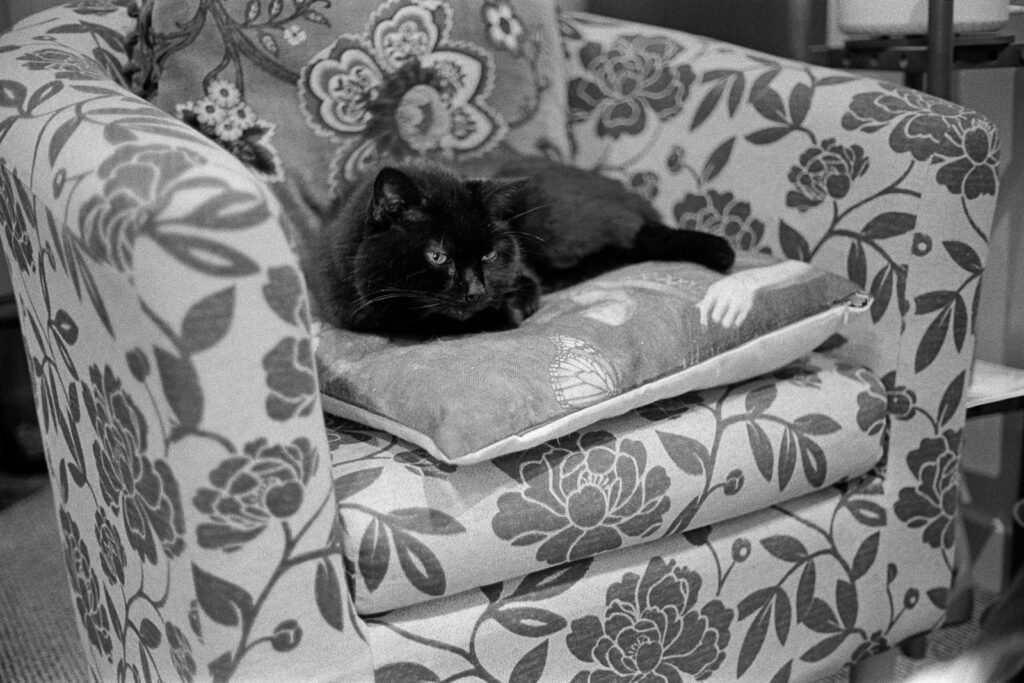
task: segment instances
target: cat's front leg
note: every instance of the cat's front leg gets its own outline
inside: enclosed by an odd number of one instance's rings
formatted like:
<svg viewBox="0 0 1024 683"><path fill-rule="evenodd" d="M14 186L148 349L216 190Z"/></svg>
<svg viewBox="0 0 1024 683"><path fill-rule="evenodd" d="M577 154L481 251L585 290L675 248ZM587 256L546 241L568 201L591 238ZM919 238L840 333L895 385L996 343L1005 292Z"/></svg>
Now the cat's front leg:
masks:
<svg viewBox="0 0 1024 683"><path fill-rule="evenodd" d="M531 272L525 271L518 276L512 289L508 292L493 306L476 315L468 321L470 331L497 331L514 329L520 326L522 322L537 311L540 305L540 297L541 289L539 281Z"/></svg>
<svg viewBox="0 0 1024 683"><path fill-rule="evenodd" d="M539 309L541 301L541 288L539 280L533 273L525 270L517 278L515 289L505 297L504 306L507 316L513 327L517 327L527 318L532 315Z"/></svg>

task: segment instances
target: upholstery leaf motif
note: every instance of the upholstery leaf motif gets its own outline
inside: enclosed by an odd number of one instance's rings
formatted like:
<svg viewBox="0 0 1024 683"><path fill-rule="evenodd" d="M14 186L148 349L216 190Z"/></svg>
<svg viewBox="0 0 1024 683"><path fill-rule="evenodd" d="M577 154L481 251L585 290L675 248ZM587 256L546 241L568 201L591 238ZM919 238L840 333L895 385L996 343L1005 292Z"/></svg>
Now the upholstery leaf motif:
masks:
<svg viewBox="0 0 1024 683"><path fill-rule="evenodd" d="M751 384L668 399L621 418L627 429L694 436L675 427L675 420L705 421L712 437L680 449L654 437L597 426L494 465L449 467L396 438L351 425L323 440L301 276L278 225L286 220L268 193L284 128L239 87L263 78L312 86L313 63L335 60L308 118L329 128L335 185L366 167L395 139L403 151L430 147L468 156L517 131L516 111L496 113L487 98L505 85L502 61L534 60L522 3L489 0L471 8L481 47L468 49L451 39L448 0L388 0L364 29L339 24L320 0L216 0L168 39L193 47L203 25L224 37L225 62L186 97L178 120L127 94L122 73L136 85L154 74L139 63L159 32L142 8L138 41L129 41L124 4L75 3L7 36L0 50L0 219L54 485L73 610L98 677L231 680L260 668L288 668L325 637L339 642L323 659L368 675L364 624L389 645L373 652L379 680L497 679L599 681L653 677L731 678L760 672L781 682L867 657L934 623L949 602L966 382L998 180L999 137L988 118L915 91L773 58L692 36L570 13L560 18L568 74L538 67L526 75L532 89L567 84L574 148L536 146L626 181L681 227L722 233L740 248L811 261L871 289L873 348L838 343L826 353L859 364L773 373L774 395ZM450 483L457 475L501 478L509 495L485 516L486 541L527 559L539 570L488 580L487 592L457 589L444 547L466 543L470 521ZM391 615L357 616L354 598L375 580L377 589L417 581L425 597L463 591L451 631L436 629L435 601L401 624ZM796 501L774 502L835 480L832 443L853 438L888 448L884 465ZM436 498L374 510L366 500L403 477ZM822 381L854 383L843 414L789 398L814 395ZM701 521L757 495L771 496L745 527ZM242 317L277 331L236 346L232 331ZM208 376L209 367L255 368L255 378ZM265 558L261 573L228 560L250 553ZM324 32L336 53L317 56L316 31ZM434 122L416 113L446 114L450 140ZM425 37L417 65L399 58ZM328 480L327 455L334 460L339 507ZM502 663L487 658L500 641ZM725 462L734 449L747 460Z"/></svg>

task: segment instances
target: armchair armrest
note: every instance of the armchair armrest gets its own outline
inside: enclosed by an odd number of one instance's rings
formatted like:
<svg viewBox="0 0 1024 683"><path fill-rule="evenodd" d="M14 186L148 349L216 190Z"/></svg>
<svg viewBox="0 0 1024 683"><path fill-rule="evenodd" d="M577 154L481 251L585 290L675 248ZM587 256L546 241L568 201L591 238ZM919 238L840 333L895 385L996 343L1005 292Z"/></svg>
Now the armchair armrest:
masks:
<svg viewBox="0 0 1024 683"><path fill-rule="evenodd" d="M945 349L970 358L969 338L998 185L998 138L992 123L979 113L910 89L763 54L676 31L570 12L562 23L569 64L569 105L576 150L575 164L615 175L651 198L670 223L725 234L741 249L759 250L806 261L848 277L873 293L874 335L891 339L908 332L913 338L901 344L907 370L914 374L930 367ZM888 353L866 359L883 372L897 368L896 345L888 343Z"/></svg>
<svg viewBox="0 0 1024 683"><path fill-rule="evenodd" d="M117 13L86 5L70 6L30 18L0 40L0 217L32 371L49 464L53 475L71 584L96 679L172 677L345 679L371 678L367 649L346 588L328 449L313 366L305 284L286 235L286 218L271 193L228 152L124 89L115 77L132 22L121 7Z"/></svg>
<svg viewBox="0 0 1024 683"><path fill-rule="evenodd" d="M575 164L617 176L652 198L670 223L725 234L741 248L807 261L852 279L872 293L871 324L834 353L874 369L888 395L888 454L886 467L849 489L850 510L862 524L900 525L909 549L934 551L935 583L948 582L952 569L957 466L965 418L964 387L973 349L979 290L998 191L999 140L992 123L979 113L914 90L755 52L689 34L582 14L566 14L562 29L568 61L570 124L576 144ZM943 609L946 593L938 590L927 595L934 606Z"/></svg>

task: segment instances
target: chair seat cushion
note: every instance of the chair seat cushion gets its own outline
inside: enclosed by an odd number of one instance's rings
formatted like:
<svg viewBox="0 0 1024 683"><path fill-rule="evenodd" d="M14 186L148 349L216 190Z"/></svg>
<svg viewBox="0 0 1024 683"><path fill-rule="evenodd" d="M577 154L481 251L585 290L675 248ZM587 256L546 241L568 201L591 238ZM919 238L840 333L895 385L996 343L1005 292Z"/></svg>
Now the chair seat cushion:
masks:
<svg viewBox="0 0 1024 683"><path fill-rule="evenodd" d="M328 417L328 429L334 457L334 477L347 557L355 561L354 594L358 612L370 614L410 605L713 523L786 501L870 470L882 458L886 415L886 389L870 371L814 353L773 373L739 384L666 399L523 451L480 463L462 466L444 462L394 436L342 419Z"/></svg>
<svg viewBox="0 0 1024 683"><path fill-rule="evenodd" d="M806 264L750 256L739 272L725 276L693 263L648 262L622 268L544 297L540 310L516 329L416 343L322 326L315 355L325 411L385 430L420 446L437 459L460 464L478 462L532 447L660 399L746 379L771 371L809 352L868 310L859 287L845 279ZM752 296L751 310L741 325L727 326L701 319L700 303L711 286L735 286L739 296Z"/></svg>

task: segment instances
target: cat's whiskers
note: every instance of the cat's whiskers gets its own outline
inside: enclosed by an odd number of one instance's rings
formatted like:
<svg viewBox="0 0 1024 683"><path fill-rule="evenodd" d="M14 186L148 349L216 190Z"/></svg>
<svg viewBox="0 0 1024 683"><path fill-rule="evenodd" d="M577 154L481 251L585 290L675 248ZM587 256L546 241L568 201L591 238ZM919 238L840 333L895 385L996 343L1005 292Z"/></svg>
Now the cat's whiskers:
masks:
<svg viewBox="0 0 1024 683"><path fill-rule="evenodd" d="M520 238L526 238L534 240L540 243L545 243L547 240L537 235L522 231L503 230L501 233L503 235Z"/></svg>
<svg viewBox="0 0 1024 683"><path fill-rule="evenodd" d="M365 298L352 313L358 313L375 304L390 300L405 299L414 304L419 304L415 308L423 309L434 308L439 309L459 306L462 302L459 298L442 292L430 292L414 289L395 287L390 287L377 291Z"/></svg>
<svg viewBox="0 0 1024 683"><path fill-rule="evenodd" d="M527 215L533 212L552 207L554 205L551 203L547 203L532 207L510 217L504 219L506 222L510 222Z"/></svg>
<svg viewBox="0 0 1024 683"><path fill-rule="evenodd" d="M356 308L352 311L352 315L358 314L372 306L385 301L400 299L425 299L427 295L425 293L412 289L387 288L363 299Z"/></svg>
<svg viewBox="0 0 1024 683"><path fill-rule="evenodd" d="M432 311L441 310L446 307L439 302L435 301L426 301L418 305L416 305L409 307L413 310L420 311Z"/></svg>

